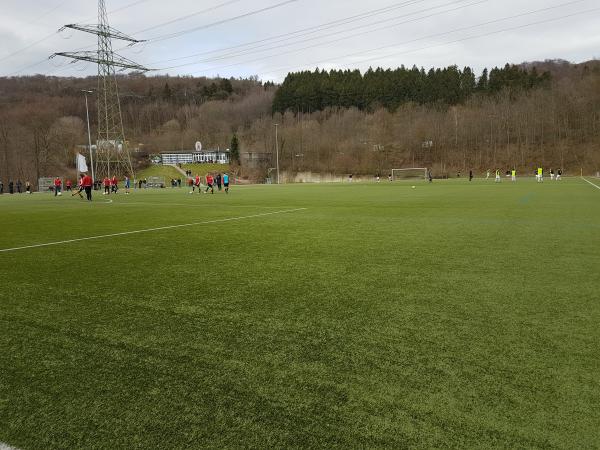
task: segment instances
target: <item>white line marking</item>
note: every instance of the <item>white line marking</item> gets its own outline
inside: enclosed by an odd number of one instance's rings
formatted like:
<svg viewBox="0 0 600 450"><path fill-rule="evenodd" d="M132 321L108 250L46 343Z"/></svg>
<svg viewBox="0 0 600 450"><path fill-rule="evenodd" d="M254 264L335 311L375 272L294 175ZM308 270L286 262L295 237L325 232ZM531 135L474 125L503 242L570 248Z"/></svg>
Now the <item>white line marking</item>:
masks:
<svg viewBox="0 0 600 450"><path fill-rule="evenodd" d="M38 244L12 248L0 249L0 253L43 247L65 244L84 241L101 239L149 232L196 226L208 224L219 223L248 219L280 214L289 213L306 210L308 208L298 208L296 209L284 210L237 217L211 220L207 221L159 227L109 234L86 237L82 238Z"/></svg>
<svg viewBox="0 0 600 450"><path fill-rule="evenodd" d="M591 182L585 178L583 177L580 178L585 181L594 187L600 190L600 186L597 185Z"/></svg>

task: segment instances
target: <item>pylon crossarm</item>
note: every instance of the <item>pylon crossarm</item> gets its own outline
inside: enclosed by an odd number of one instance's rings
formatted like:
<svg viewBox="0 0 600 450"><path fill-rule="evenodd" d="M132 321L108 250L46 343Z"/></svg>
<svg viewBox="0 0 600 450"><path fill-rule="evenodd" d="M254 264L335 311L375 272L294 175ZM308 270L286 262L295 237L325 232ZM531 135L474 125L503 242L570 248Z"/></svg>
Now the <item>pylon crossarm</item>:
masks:
<svg viewBox="0 0 600 450"><path fill-rule="evenodd" d="M92 34L116 39L130 42L132 44L140 43L146 41L136 39L121 32L109 26L101 26L96 24L86 25L72 24L68 24L64 26L58 31L61 31L66 28L72 29Z"/></svg>
<svg viewBox="0 0 600 450"><path fill-rule="evenodd" d="M56 56L60 56L76 60L86 61L98 64L109 66L117 67L145 72L151 70L115 53L112 54L112 59L99 57L98 52L96 51L82 51L80 52L59 52L54 54L49 58L53 58Z"/></svg>

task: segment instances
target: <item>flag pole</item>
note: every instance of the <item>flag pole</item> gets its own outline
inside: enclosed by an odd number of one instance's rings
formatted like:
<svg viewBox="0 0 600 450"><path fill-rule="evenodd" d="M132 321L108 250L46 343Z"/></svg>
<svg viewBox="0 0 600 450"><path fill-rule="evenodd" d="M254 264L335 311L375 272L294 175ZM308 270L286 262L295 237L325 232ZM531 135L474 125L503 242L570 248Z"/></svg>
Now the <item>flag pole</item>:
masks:
<svg viewBox="0 0 600 450"><path fill-rule="evenodd" d="M91 138L90 126L89 115L88 101L87 94L93 93L93 91L85 90L81 91L84 92L86 108L87 125L88 137L89 150L90 156L90 160L92 180L95 184L95 176L94 169L93 154Z"/></svg>

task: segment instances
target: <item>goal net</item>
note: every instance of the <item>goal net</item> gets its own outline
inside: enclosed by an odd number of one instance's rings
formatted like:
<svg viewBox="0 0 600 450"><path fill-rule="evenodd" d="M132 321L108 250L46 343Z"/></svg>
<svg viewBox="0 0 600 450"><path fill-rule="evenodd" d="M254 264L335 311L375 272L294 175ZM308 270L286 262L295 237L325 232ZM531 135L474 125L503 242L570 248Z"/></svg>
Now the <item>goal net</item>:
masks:
<svg viewBox="0 0 600 450"><path fill-rule="evenodd" d="M402 168L400 169L392 169L392 180L397 181L413 179L427 179L428 168Z"/></svg>
<svg viewBox="0 0 600 450"><path fill-rule="evenodd" d="M54 190L54 178L48 178L44 177L38 179L38 188L39 192L50 192Z"/></svg>
<svg viewBox="0 0 600 450"><path fill-rule="evenodd" d="M164 177L159 177L153 176L147 178L147 182L146 187L149 188L164 188L165 186L165 181Z"/></svg>
<svg viewBox="0 0 600 450"><path fill-rule="evenodd" d="M267 173L266 184L277 184L278 180L277 178L278 173L277 168L268 168Z"/></svg>

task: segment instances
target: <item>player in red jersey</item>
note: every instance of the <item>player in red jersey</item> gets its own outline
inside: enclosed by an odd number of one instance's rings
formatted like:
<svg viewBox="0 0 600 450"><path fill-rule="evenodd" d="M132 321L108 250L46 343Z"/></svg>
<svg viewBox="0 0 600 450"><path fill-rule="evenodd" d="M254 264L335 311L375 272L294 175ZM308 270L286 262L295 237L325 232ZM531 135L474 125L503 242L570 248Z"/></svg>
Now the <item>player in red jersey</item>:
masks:
<svg viewBox="0 0 600 450"><path fill-rule="evenodd" d="M211 194L214 194L214 185L213 187L214 180L212 175L211 174L207 174L206 179L207 186L205 192L208 192L209 188L211 190Z"/></svg>

